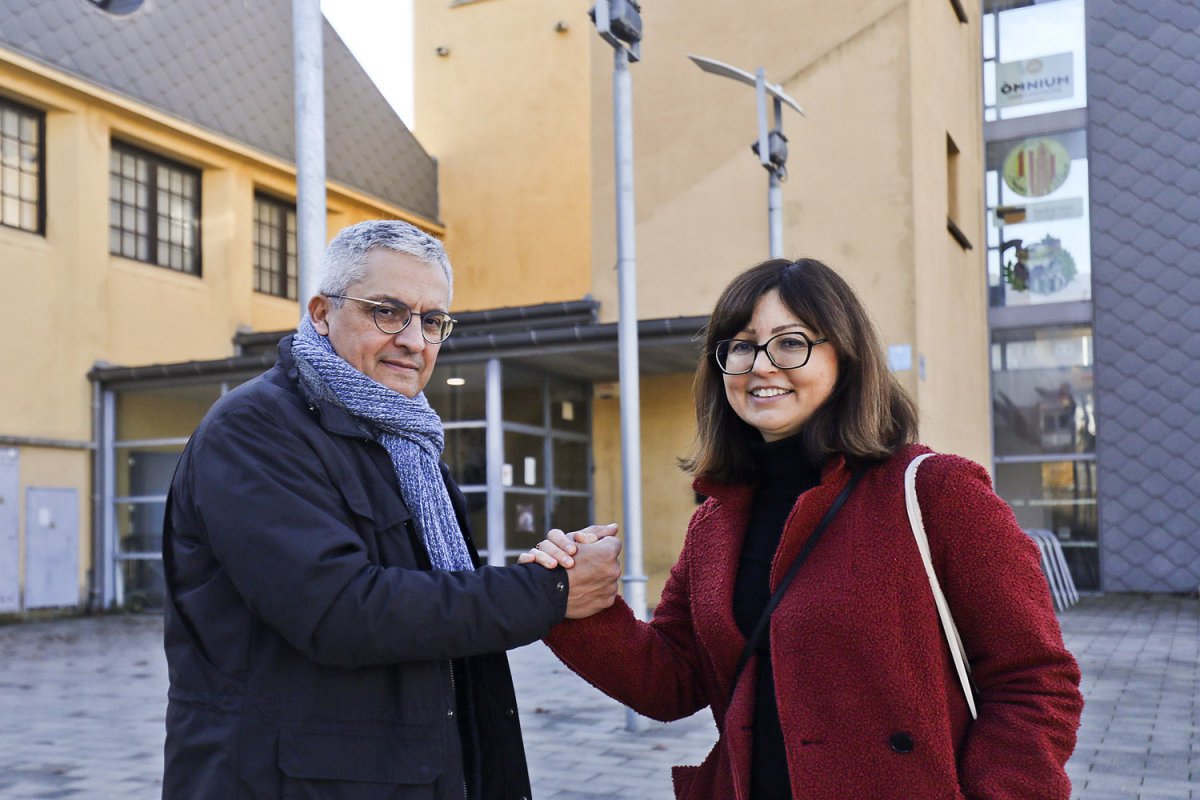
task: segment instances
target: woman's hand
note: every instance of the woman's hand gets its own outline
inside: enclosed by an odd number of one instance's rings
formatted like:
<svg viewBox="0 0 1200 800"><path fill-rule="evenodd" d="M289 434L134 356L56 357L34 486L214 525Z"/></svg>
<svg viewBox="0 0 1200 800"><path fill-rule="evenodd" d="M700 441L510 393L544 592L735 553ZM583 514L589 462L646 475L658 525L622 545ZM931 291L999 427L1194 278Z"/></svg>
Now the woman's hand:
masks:
<svg viewBox="0 0 1200 800"><path fill-rule="evenodd" d="M575 565L574 555L578 552L577 544L591 544L602 538L616 535L618 530L616 522L604 525L592 525L580 530L567 533L559 529L552 529L547 534L547 538L518 557L518 564L536 563L548 569L553 569L559 566L570 569Z"/></svg>

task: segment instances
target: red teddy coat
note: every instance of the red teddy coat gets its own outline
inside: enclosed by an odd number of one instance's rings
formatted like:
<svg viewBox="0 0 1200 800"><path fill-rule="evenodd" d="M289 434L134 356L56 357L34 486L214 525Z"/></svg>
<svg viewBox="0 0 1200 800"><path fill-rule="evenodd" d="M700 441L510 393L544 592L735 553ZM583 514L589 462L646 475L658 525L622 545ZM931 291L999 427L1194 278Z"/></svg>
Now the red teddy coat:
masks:
<svg viewBox="0 0 1200 800"><path fill-rule="evenodd" d="M802 800L1067 800L1071 787L1063 767L1073 748L1082 707L1077 664L1064 646L1034 543L1020 529L1007 505L993 493L987 472L978 464L953 456L936 456L921 464L917 486L935 568L964 641L978 690L978 720L971 722L904 508L903 473L911 458L929 449L912 445L867 473L797 575L771 620L770 648L793 797ZM603 691L652 719L675 720L711 705L720 738L701 766L673 769L676 797L691 800L748 800L755 666L751 659L735 688L730 682L745 641L732 615L732 593L754 488L697 481L697 489L709 497L693 515L681 556L669 575L652 623L637 622L624 602L587 619L566 621L554 628L546 641L566 664ZM840 456L825 468L820 485L801 495L789 516L771 571L771 589L776 587L802 545L850 477Z"/></svg>

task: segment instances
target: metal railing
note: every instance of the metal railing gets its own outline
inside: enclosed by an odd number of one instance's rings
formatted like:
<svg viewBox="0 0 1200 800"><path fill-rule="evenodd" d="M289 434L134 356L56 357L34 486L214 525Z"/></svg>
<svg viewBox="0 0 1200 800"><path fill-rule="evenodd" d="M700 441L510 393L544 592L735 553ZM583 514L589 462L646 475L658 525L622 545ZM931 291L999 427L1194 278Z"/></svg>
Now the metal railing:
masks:
<svg viewBox="0 0 1200 800"><path fill-rule="evenodd" d="M1053 532L1043 529L1031 529L1026 532L1034 541L1040 551L1041 565L1048 582L1056 610L1062 612L1079 601L1079 595L1066 562L1063 550L1059 541Z"/></svg>

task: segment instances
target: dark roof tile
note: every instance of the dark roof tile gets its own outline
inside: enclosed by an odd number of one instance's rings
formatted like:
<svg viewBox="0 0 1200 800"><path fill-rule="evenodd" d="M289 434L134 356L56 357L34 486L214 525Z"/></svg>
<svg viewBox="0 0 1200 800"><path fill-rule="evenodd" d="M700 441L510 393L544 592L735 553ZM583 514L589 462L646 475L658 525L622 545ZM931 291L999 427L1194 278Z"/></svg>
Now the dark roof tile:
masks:
<svg viewBox="0 0 1200 800"><path fill-rule="evenodd" d="M292 4L287 0L175 0L147 4L132 15L117 17L79 0L0 0L0 45L289 162L294 162L294 127L291 26ZM438 219L437 166L406 127L328 23L324 27L328 178L430 219Z"/></svg>

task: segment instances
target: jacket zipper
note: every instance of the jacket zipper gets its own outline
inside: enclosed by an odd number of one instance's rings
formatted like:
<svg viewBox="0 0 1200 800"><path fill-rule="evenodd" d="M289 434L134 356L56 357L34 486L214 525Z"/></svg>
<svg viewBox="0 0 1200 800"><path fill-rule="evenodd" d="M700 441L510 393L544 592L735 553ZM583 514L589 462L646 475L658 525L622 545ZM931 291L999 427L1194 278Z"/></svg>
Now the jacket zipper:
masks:
<svg viewBox="0 0 1200 800"><path fill-rule="evenodd" d="M448 663L451 687L452 691L451 694L452 700L456 706L457 698L455 672L452 658ZM465 776L465 759L463 765L462 793L463 795L463 800L469 800L468 788ZM457 720L455 723L457 734ZM460 753L460 759L464 755ZM460 752L461 750L461 742L460 744Z"/></svg>

